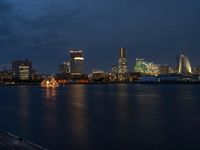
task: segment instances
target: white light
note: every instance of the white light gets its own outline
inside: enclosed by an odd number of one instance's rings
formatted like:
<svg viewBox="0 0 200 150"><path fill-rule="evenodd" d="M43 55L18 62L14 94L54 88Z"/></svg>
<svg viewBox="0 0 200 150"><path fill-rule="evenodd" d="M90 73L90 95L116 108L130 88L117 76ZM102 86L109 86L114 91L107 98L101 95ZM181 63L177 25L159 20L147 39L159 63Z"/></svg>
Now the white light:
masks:
<svg viewBox="0 0 200 150"><path fill-rule="evenodd" d="M74 60L84 60L84 58L82 57L74 57Z"/></svg>
<svg viewBox="0 0 200 150"><path fill-rule="evenodd" d="M70 53L82 53L82 50L78 50L76 51L70 51Z"/></svg>

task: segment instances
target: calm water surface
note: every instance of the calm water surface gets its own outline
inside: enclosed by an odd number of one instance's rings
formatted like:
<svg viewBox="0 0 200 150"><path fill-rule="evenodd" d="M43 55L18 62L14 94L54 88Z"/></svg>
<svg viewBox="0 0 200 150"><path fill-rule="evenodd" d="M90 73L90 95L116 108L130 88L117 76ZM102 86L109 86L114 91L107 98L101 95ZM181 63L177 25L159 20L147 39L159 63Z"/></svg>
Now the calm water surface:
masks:
<svg viewBox="0 0 200 150"><path fill-rule="evenodd" d="M195 150L200 150L200 85L148 85L121 84L117 85L71 85L54 89L43 89L38 86L32 87L27 86L11 87L0 87L0 129L10 132L41 145L52 150L99 150L108 149L112 150L121 149L131 149L142 150L146 149Z"/></svg>

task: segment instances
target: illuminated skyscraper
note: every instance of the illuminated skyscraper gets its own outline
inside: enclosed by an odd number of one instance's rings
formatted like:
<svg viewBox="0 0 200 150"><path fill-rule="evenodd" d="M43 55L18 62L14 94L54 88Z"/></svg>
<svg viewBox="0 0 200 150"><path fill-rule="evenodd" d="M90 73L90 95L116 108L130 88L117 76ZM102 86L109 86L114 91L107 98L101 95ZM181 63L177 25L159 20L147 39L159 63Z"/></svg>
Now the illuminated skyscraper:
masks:
<svg viewBox="0 0 200 150"><path fill-rule="evenodd" d="M120 52L118 64L118 76L119 80L124 80L125 76L125 75L128 71L127 62L126 49L124 48L120 48L120 51L118 52Z"/></svg>
<svg viewBox="0 0 200 150"><path fill-rule="evenodd" d="M178 69L177 69L179 74L183 74L192 73L192 68L189 60L188 57L187 57L182 54L178 57L177 56Z"/></svg>
<svg viewBox="0 0 200 150"><path fill-rule="evenodd" d="M71 61L71 74L74 75L79 75L83 74L83 67L84 59L83 54L81 50L73 50L75 51L70 51Z"/></svg>
<svg viewBox="0 0 200 150"><path fill-rule="evenodd" d="M30 62L30 61L26 59L27 60L22 61L24 60L20 60L14 61L12 63L12 70L13 78L19 80L30 80L32 77L32 62Z"/></svg>

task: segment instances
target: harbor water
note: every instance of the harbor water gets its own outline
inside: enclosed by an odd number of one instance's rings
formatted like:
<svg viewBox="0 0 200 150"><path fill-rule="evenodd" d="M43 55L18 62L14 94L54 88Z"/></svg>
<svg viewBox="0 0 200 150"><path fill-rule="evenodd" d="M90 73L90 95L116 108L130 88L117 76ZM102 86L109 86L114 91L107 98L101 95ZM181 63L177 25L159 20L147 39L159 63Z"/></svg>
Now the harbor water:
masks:
<svg viewBox="0 0 200 150"><path fill-rule="evenodd" d="M200 85L168 84L113 84L85 85L74 84L56 88L42 88L39 86L0 86L0 129L9 132L47 148L50 150L99 150L106 149L115 150L132 149L144 150L148 149L177 150L200 150Z"/></svg>

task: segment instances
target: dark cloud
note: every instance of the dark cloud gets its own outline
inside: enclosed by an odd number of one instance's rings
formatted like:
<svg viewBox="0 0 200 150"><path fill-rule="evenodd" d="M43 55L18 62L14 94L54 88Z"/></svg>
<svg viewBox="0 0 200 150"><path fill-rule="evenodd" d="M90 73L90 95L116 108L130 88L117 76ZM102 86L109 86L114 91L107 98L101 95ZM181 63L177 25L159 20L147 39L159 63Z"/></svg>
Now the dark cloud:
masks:
<svg viewBox="0 0 200 150"><path fill-rule="evenodd" d="M5 2L4 0L0 0L0 12L3 13L1 12L6 12L11 10L11 5L10 4Z"/></svg>
<svg viewBox="0 0 200 150"><path fill-rule="evenodd" d="M8 36L7 41L3 41L6 45L10 43L13 47L32 48L32 47L37 48L55 48L60 49L68 46L70 42L70 39L73 39L72 34L81 30L82 30L87 22L84 20L83 9L79 7L79 5L72 8L67 8L65 3L55 3L52 1L41 4L43 3L38 4L44 6L40 8L32 8L32 12L29 12L31 8L27 7L23 8L21 3L15 4L15 14L10 18L12 21L12 33L6 35ZM7 21L8 24L11 24L11 22ZM32 6L32 4L37 4L30 2ZM35 12L37 14L31 14Z"/></svg>
<svg viewBox="0 0 200 150"><path fill-rule="evenodd" d="M118 47L127 47L129 56L129 65L133 65L135 57L143 57L156 62L174 64L177 53L182 52L186 53L192 60L193 64L198 65L199 63L198 58L200 46L199 44L200 32L200 22L199 18L200 12L200 2L196 0L153 0L149 1L143 0L103 0L99 1L89 0L56 0L20 0L22 1L14 0L0 0L0 48L2 56L1 60L8 61L11 59L29 57L38 66L48 66L47 72L51 68L55 71L58 64L67 59L67 53L70 48L80 48L84 49L86 60L86 67L88 71L94 68L104 68L108 70L110 66L117 63ZM102 62L102 57L105 60ZM46 59L44 62L44 56Z"/></svg>
<svg viewBox="0 0 200 150"><path fill-rule="evenodd" d="M10 25L11 26L9 18L10 14L12 11L12 7L8 2L7 4L4 0L0 0L0 34L1 32L0 37L0 41L6 39L9 33L11 33L11 29Z"/></svg>

